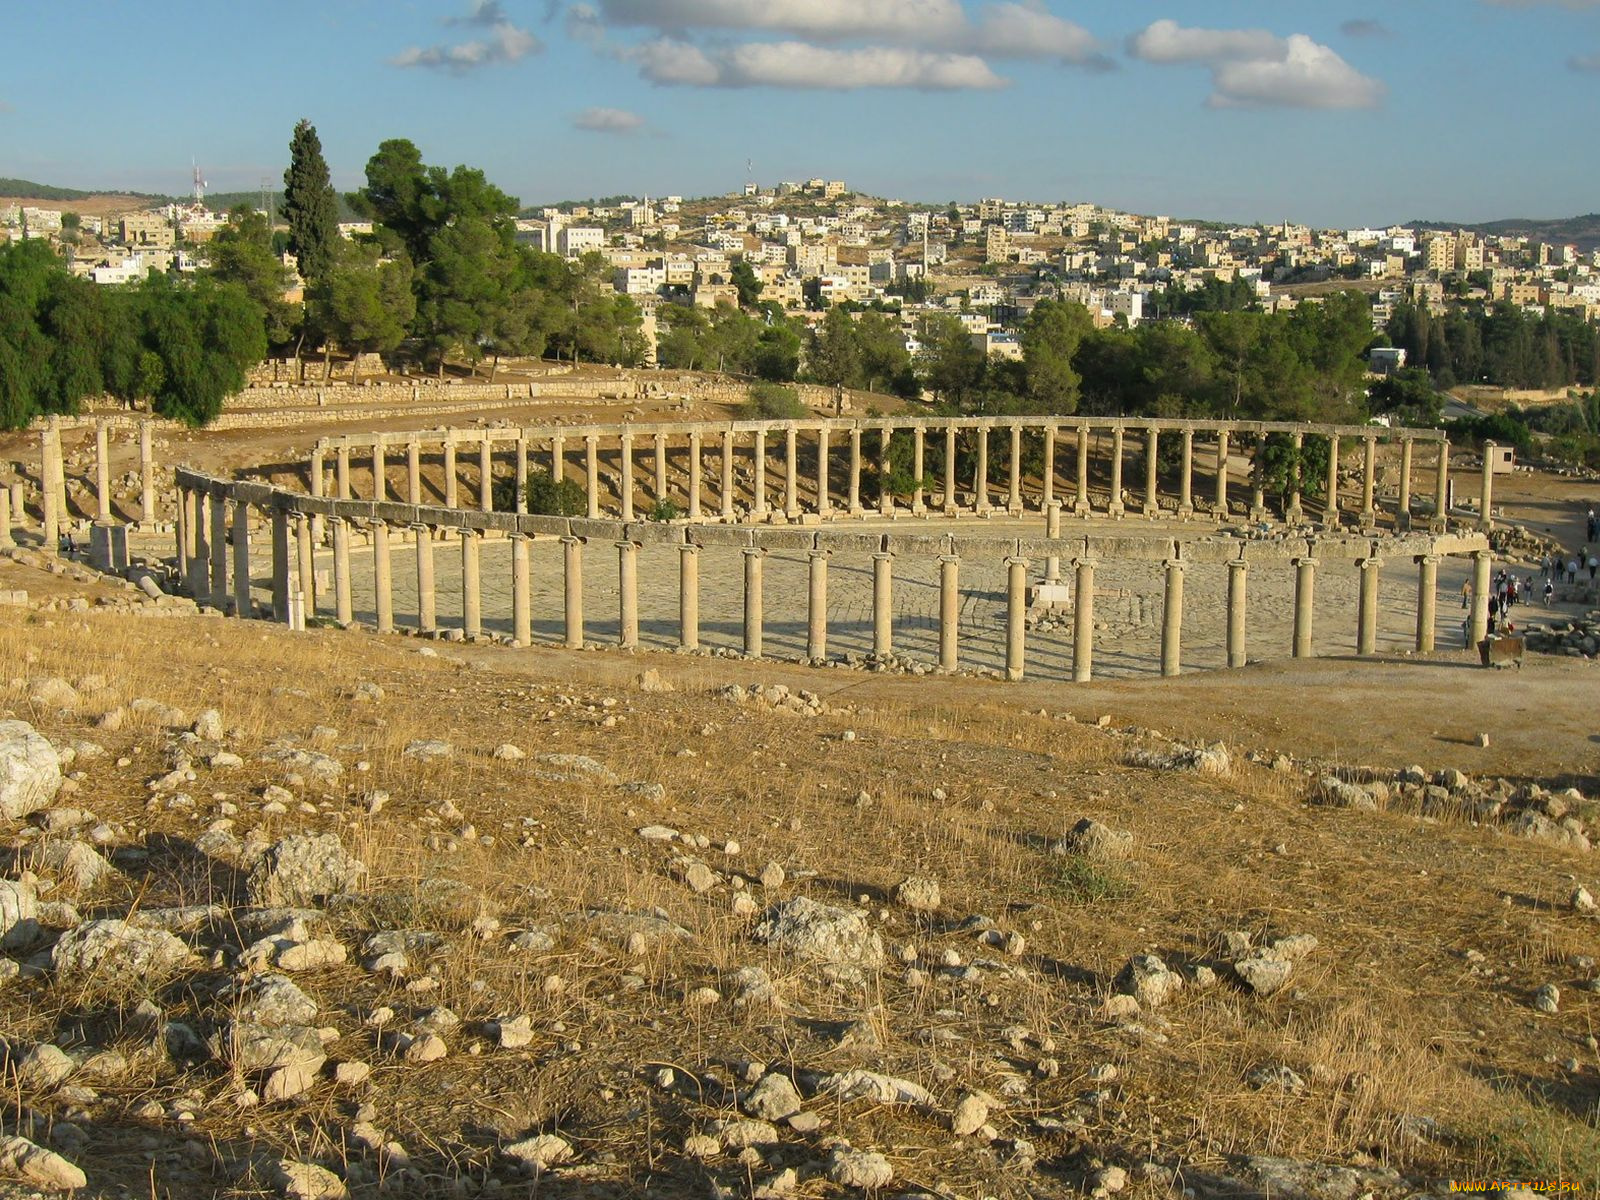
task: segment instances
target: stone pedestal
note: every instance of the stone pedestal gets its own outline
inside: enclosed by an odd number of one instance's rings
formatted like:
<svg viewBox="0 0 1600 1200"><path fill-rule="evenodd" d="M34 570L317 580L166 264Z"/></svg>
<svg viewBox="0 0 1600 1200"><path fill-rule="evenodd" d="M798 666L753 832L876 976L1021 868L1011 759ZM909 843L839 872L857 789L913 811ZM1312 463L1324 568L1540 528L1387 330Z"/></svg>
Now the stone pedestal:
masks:
<svg viewBox="0 0 1600 1200"><path fill-rule="evenodd" d="M97 520L90 528L90 562L93 567L104 572L121 574L130 564L126 526Z"/></svg>

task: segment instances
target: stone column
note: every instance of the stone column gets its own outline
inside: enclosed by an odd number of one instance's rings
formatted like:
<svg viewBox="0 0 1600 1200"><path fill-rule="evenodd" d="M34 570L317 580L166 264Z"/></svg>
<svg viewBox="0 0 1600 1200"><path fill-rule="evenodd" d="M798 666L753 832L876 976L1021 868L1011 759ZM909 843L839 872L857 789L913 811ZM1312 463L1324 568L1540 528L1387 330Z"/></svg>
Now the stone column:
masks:
<svg viewBox="0 0 1600 1200"><path fill-rule="evenodd" d="M1247 661L1246 644L1246 618L1248 562L1241 558L1228 561L1228 587L1227 658L1228 666L1235 669L1245 666Z"/></svg>
<svg viewBox="0 0 1600 1200"><path fill-rule="evenodd" d="M1293 634L1293 658L1308 658L1312 656L1312 633L1314 609L1315 574L1318 561L1310 557L1293 560L1296 570L1295 599Z"/></svg>
<svg viewBox="0 0 1600 1200"><path fill-rule="evenodd" d="M958 668L959 614L960 605L959 576L960 558L956 555L942 555L939 560L940 567L939 670L945 673L953 673Z"/></svg>
<svg viewBox="0 0 1600 1200"><path fill-rule="evenodd" d="M493 512L493 466L492 462L493 448L491 439L486 434L480 441L479 461L480 467L479 492L479 506L482 512Z"/></svg>
<svg viewBox="0 0 1600 1200"><path fill-rule="evenodd" d="M325 493L325 469L323 448L320 442L312 450L309 462L308 479L309 494L316 498L322 498Z"/></svg>
<svg viewBox="0 0 1600 1200"><path fill-rule="evenodd" d="M1267 442L1266 435L1263 431L1257 435L1255 450L1251 465L1251 476L1252 496L1249 517L1251 521L1258 522L1266 520L1265 489L1265 458Z"/></svg>
<svg viewBox="0 0 1600 1200"><path fill-rule="evenodd" d="M54 483L56 494L56 505L60 520L64 524L71 524L71 514L68 499L67 481L61 437L58 418L52 417L51 422L54 432L52 442L54 465Z"/></svg>
<svg viewBox="0 0 1600 1200"><path fill-rule="evenodd" d="M529 461L529 441L520 432L515 444L514 499L513 511L524 515L527 511L527 492Z"/></svg>
<svg viewBox="0 0 1600 1200"><path fill-rule="evenodd" d="M347 627L353 622L352 587L349 550L349 529L347 520L339 517L333 517L328 519L331 527L334 553L334 562L333 566L337 624L341 627Z"/></svg>
<svg viewBox="0 0 1600 1200"><path fill-rule="evenodd" d="M955 425L946 425L945 430L945 451L943 512L945 516L955 516L957 512L956 493L956 453L957 431Z"/></svg>
<svg viewBox="0 0 1600 1200"><path fill-rule="evenodd" d="M192 517L191 492L180 485L177 490L177 503L175 517L175 563L179 586L186 584L189 578L190 548L190 536ZM47 540L43 548L46 553L54 555L55 546Z"/></svg>
<svg viewBox="0 0 1600 1200"><path fill-rule="evenodd" d="M988 493L988 427L980 425L977 431L977 459L974 478L975 502L975 512L980 515L986 515L990 508Z"/></svg>
<svg viewBox="0 0 1600 1200"><path fill-rule="evenodd" d="M1186 427L1182 432L1182 441L1178 513L1179 517L1185 519L1193 516L1194 510L1192 491L1193 469L1193 430Z"/></svg>
<svg viewBox="0 0 1600 1200"><path fill-rule="evenodd" d="M818 455L816 473L817 511L821 517L826 518L831 515L832 507L829 491L829 447L830 433L826 425L818 431Z"/></svg>
<svg viewBox="0 0 1600 1200"><path fill-rule="evenodd" d="M1225 520L1228 515L1228 488L1230 437L1228 429L1219 430L1216 463L1216 488L1214 502L1214 509L1219 518Z"/></svg>
<svg viewBox="0 0 1600 1200"><path fill-rule="evenodd" d="M770 511L766 489L766 431L764 426L754 431L753 438L753 492L754 504L753 513L759 519L764 517Z"/></svg>
<svg viewBox="0 0 1600 1200"><path fill-rule="evenodd" d="M479 638L482 632L481 582L479 546L480 536L475 529L461 529L462 581L463 635L469 641Z"/></svg>
<svg viewBox="0 0 1600 1200"><path fill-rule="evenodd" d="M1113 428L1113 444L1111 468L1111 492L1108 510L1109 515L1115 518L1121 518L1125 511L1122 496L1122 482L1124 447L1124 431L1122 425Z"/></svg>
<svg viewBox="0 0 1600 1200"><path fill-rule="evenodd" d="M1380 574L1381 560L1375 557L1369 557L1358 562L1360 574L1358 600L1358 622L1357 655L1368 656L1376 654Z"/></svg>
<svg viewBox="0 0 1600 1200"><path fill-rule="evenodd" d="M1490 441L1484 443L1478 529L1485 532L1491 531L1494 526L1492 514L1492 491L1495 453L1498 448L1494 442Z"/></svg>
<svg viewBox="0 0 1600 1200"><path fill-rule="evenodd" d="M15 523L18 527L27 527L27 516L25 506L26 485L22 480L16 480L9 485L11 509Z"/></svg>
<svg viewBox="0 0 1600 1200"><path fill-rule="evenodd" d="M1472 598L1470 614L1470 646L1474 648L1487 636L1488 624L1488 601L1491 589L1491 567L1492 555L1486 551L1473 552L1473 563Z"/></svg>
<svg viewBox="0 0 1600 1200"><path fill-rule="evenodd" d="M808 587L807 658L814 663L825 661L827 653L827 579L829 551L814 549L808 552Z"/></svg>
<svg viewBox="0 0 1600 1200"><path fill-rule="evenodd" d="M1025 663L1025 625L1028 558L1008 557L1006 563L1008 569L1007 586L1006 656L1005 677L1010 683L1023 680Z"/></svg>
<svg viewBox="0 0 1600 1200"><path fill-rule="evenodd" d="M529 546L530 538L524 534L518 532L510 534L512 565L512 641L514 646L525 647L531 643L531 587Z"/></svg>
<svg viewBox="0 0 1600 1200"><path fill-rule="evenodd" d="M1414 439L1406 436L1401 443L1401 462L1398 499L1396 512L1397 516L1397 530L1402 531L1410 529L1411 501L1411 482Z"/></svg>
<svg viewBox="0 0 1600 1200"><path fill-rule="evenodd" d="M310 618L316 615L317 591L315 580L314 545L312 534L313 523L311 518L302 515L296 517L294 524L297 558L298 591L303 599L303 610L306 617Z"/></svg>
<svg viewBox="0 0 1600 1200"><path fill-rule="evenodd" d="M376 631L382 635L394 632L393 595L389 530L387 522L379 520L371 522L369 528L372 541L374 572Z"/></svg>
<svg viewBox="0 0 1600 1200"><path fill-rule="evenodd" d="M1074 508L1074 516L1088 516L1091 511L1088 486L1089 476L1089 434L1087 425L1079 425L1077 429L1076 444L1076 470Z"/></svg>
<svg viewBox="0 0 1600 1200"><path fill-rule="evenodd" d="M858 427L850 430L850 460L848 498L848 511L850 516L860 516L863 511L860 496L860 486L862 461L861 442L861 432Z"/></svg>
<svg viewBox="0 0 1600 1200"><path fill-rule="evenodd" d="M1161 672L1163 676L1175 676L1181 673L1181 641L1184 575L1184 562L1176 559L1166 561L1165 592L1162 626Z"/></svg>
<svg viewBox="0 0 1600 1200"><path fill-rule="evenodd" d="M720 467L721 474L720 485L720 508L722 520L731 522L734 517L734 433L731 428L724 431Z"/></svg>
<svg viewBox="0 0 1600 1200"><path fill-rule="evenodd" d="M551 437L550 466L550 473L553 481L559 485L565 476L565 438L557 434Z"/></svg>
<svg viewBox="0 0 1600 1200"><path fill-rule="evenodd" d="M1008 511L1013 514L1020 514L1022 510L1021 483L1021 443L1022 431L1020 425L1013 423L1010 428L1010 456L1008 480Z"/></svg>
<svg viewBox="0 0 1600 1200"><path fill-rule="evenodd" d="M219 491L209 496L210 522L210 604L220 610L226 610L230 596L228 581L227 514L225 494ZM274 544L274 555L278 547Z"/></svg>
<svg viewBox="0 0 1600 1200"><path fill-rule="evenodd" d="M799 432L791 425L785 429L784 515L790 521L796 520L800 515L798 488L797 436Z"/></svg>
<svg viewBox="0 0 1600 1200"><path fill-rule="evenodd" d="M873 553L873 654L880 662L891 657L893 652L892 635L893 626L892 589L893 555L886 552Z"/></svg>
<svg viewBox="0 0 1600 1200"><path fill-rule="evenodd" d="M636 649L639 641L637 544L630 540L616 542L618 554L619 604L619 645L624 649Z"/></svg>
<svg viewBox="0 0 1600 1200"><path fill-rule="evenodd" d="M690 433L689 440L688 518L692 521L701 521L702 489L701 433L697 430Z"/></svg>
<svg viewBox="0 0 1600 1200"><path fill-rule="evenodd" d="M1375 495L1376 473L1376 438L1369 436L1363 439L1363 481L1361 523L1363 527L1370 528L1376 523Z"/></svg>
<svg viewBox="0 0 1600 1200"><path fill-rule="evenodd" d="M564 643L567 649L580 650L584 645L583 584L582 539L565 535L561 540L564 552Z"/></svg>
<svg viewBox="0 0 1600 1200"><path fill-rule="evenodd" d="M151 421L141 421L139 428L139 439L141 486L141 510L140 523L147 526L153 525L157 519L156 512L155 481L152 440L153 436Z"/></svg>
<svg viewBox="0 0 1600 1200"><path fill-rule="evenodd" d="M680 593L679 597L680 645L686 651L697 651L700 645L699 626L699 581L698 566L699 546L687 543L680 546Z"/></svg>
<svg viewBox="0 0 1600 1200"><path fill-rule="evenodd" d="M191 593L197 604L209 604L211 592L209 571L211 559L211 532L208 494L202 491L196 491L193 498L193 520L191 524L194 542L194 550L191 556L189 578Z"/></svg>
<svg viewBox="0 0 1600 1200"><path fill-rule="evenodd" d="M1053 499L1046 503L1046 538L1051 539L1059 539L1061 535L1061 503ZM1046 566L1045 583L1056 583L1060 581L1060 556L1053 553L1046 557Z"/></svg>
<svg viewBox="0 0 1600 1200"><path fill-rule="evenodd" d="M923 515L926 511L926 507L923 481L925 469L925 429L920 423L912 427L913 441L913 458L912 469L913 477L912 512L916 515Z"/></svg>
<svg viewBox="0 0 1600 1200"><path fill-rule="evenodd" d="M42 551L48 556L56 556L60 542L60 527L63 514L59 506L56 473L59 469L59 447L58 436L53 427L41 433L40 473L41 511L43 538ZM192 503L192 493L185 491L184 498L185 507ZM180 555L180 569L187 565ZM193 529L192 522L187 528Z"/></svg>
<svg viewBox="0 0 1600 1200"><path fill-rule="evenodd" d="M668 461L667 452L667 440L665 432L658 432L653 435L654 493L654 499L658 502L666 501L669 497Z"/></svg>
<svg viewBox="0 0 1600 1200"><path fill-rule="evenodd" d="M881 515L893 517L895 508L894 496L890 486L892 429L886 426L880 430L879 461L879 510Z"/></svg>
<svg viewBox="0 0 1600 1200"><path fill-rule="evenodd" d="M747 547L742 551L744 558L744 652L746 657L758 659L762 657L763 625L763 559L766 551L755 547Z"/></svg>
<svg viewBox="0 0 1600 1200"><path fill-rule="evenodd" d="M634 521L634 442L632 433L620 433L621 488L621 520L625 522Z"/></svg>
<svg viewBox="0 0 1600 1200"><path fill-rule="evenodd" d="M351 447L347 437L338 444L336 459L336 498L343 500L351 499L350 464Z"/></svg>
<svg viewBox="0 0 1600 1200"><path fill-rule="evenodd" d="M1159 515L1158 485L1158 454L1159 430L1153 426L1147 430L1146 439L1145 474L1145 491L1143 505L1143 513L1148 517L1155 517Z"/></svg>
<svg viewBox="0 0 1600 1200"><path fill-rule="evenodd" d="M1043 472L1041 507L1047 507L1055 498L1054 486L1055 482L1055 454L1056 426L1052 424L1046 426L1044 431Z"/></svg>
<svg viewBox="0 0 1600 1200"><path fill-rule="evenodd" d="M1073 662L1073 682L1088 682L1092 679L1094 582L1095 564L1093 559L1075 559Z"/></svg>
<svg viewBox="0 0 1600 1200"><path fill-rule="evenodd" d="M1332 529L1340 526L1340 520L1338 490L1339 448L1340 438L1336 435L1330 435L1325 497L1324 527Z"/></svg>
<svg viewBox="0 0 1600 1200"><path fill-rule="evenodd" d="M250 513L248 505L236 502L233 511L232 529L233 545L233 581L234 615L241 619L249 619L255 616L251 592L250 543L249 523Z"/></svg>
<svg viewBox="0 0 1600 1200"><path fill-rule="evenodd" d="M443 445L444 502L446 508L453 509L457 508L459 495L456 444L454 432L446 433Z"/></svg>
<svg viewBox="0 0 1600 1200"><path fill-rule="evenodd" d="M11 490L0 485L0 548L9 549L15 545L12 529L11 504Z"/></svg>
<svg viewBox="0 0 1600 1200"><path fill-rule="evenodd" d="M412 526L415 535L418 606L417 626L419 634L430 636L437 632L437 615L434 562L434 533L425 523Z"/></svg>
<svg viewBox="0 0 1600 1200"><path fill-rule="evenodd" d="M598 474L598 456L597 435L585 435L586 511L588 519L597 519L601 516Z"/></svg>
<svg viewBox="0 0 1600 1200"><path fill-rule="evenodd" d="M289 514L287 509L274 509L271 515L272 579L273 618L280 623L289 623L291 619L290 582L292 554L291 547Z"/></svg>
<svg viewBox="0 0 1600 1200"><path fill-rule="evenodd" d="M407 442L407 503L415 506L422 504L421 465L421 447L419 439L413 438Z"/></svg>
<svg viewBox="0 0 1600 1200"><path fill-rule="evenodd" d="M382 502L387 499L385 446L381 438L374 440L372 452L373 496L374 501Z"/></svg>
<svg viewBox="0 0 1600 1200"><path fill-rule="evenodd" d="M96 519L101 522L111 522L112 516L109 453L109 433L106 425L102 422L96 424L96 485L97 507Z"/></svg>
<svg viewBox="0 0 1600 1200"><path fill-rule="evenodd" d="M200 527L201 511L197 492L189 488L181 488L179 493L178 536L180 551L178 564L181 584L187 587L191 596L197 603L203 600L205 588L198 577L201 548L204 544L204 534ZM55 553L54 542L49 542L48 547L50 553Z"/></svg>
<svg viewBox="0 0 1600 1200"><path fill-rule="evenodd" d="M1439 447L1435 478L1435 502L1433 519L1430 523L1431 530L1435 532L1445 532L1448 524L1448 487L1450 446L1447 438L1439 441Z"/></svg>
<svg viewBox="0 0 1600 1200"><path fill-rule="evenodd" d="M1438 555L1426 554L1415 557L1418 568L1418 597L1415 647L1418 653L1432 653L1435 648Z"/></svg>
<svg viewBox="0 0 1600 1200"><path fill-rule="evenodd" d="M1301 462L1300 455L1303 449L1303 433L1296 431L1291 437L1294 456L1289 475L1288 495L1285 504L1284 513L1285 521L1290 524L1300 524L1303 518L1303 510L1301 502Z"/></svg>

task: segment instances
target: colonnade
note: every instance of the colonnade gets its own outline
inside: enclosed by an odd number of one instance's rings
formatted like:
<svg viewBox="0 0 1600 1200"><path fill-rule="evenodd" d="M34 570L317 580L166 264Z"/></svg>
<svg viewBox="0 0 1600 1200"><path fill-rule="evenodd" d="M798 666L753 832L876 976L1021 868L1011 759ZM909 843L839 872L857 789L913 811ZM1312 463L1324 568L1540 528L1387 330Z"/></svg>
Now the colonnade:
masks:
<svg viewBox="0 0 1600 1200"><path fill-rule="evenodd" d="M562 545L562 645L585 646L584 571L607 545L616 551L618 645L628 650L639 646L640 549L647 544L677 548L678 646L700 649L700 555L707 546L737 549L742 557L742 650L749 658L763 658L767 608L764 561L773 550L804 552L807 562L806 657L817 663L828 658L830 560L837 554L867 555L871 562L871 655L881 661L895 656L894 586L896 561L916 556L938 561L938 669L950 673L963 665L959 621L962 565L973 560L1002 564L1005 570L1004 677L1018 681L1027 674L1030 570L1035 562L1066 564L1073 570L1072 677L1082 682L1093 678L1095 571L1107 560L1159 563L1164 573L1160 669L1165 676L1182 672L1185 575L1198 564L1227 565L1226 661L1233 668L1249 661L1248 576L1257 569L1291 569L1296 573L1292 655L1312 655L1314 594L1319 568L1342 563L1360 572L1357 653L1376 653L1380 572L1387 561L1412 563L1418 571L1415 649L1432 652L1439 556L1471 553L1477 573L1488 574L1488 541L1482 534L1364 537L1348 534L1281 539L1049 536L1005 537L970 534L893 534L845 530L676 525L441 509L402 503L308 497L262 485L221 480L180 469L176 546L180 571L196 598L245 618L257 615L249 580L251 513L264 514L271 525L270 616L292 625L325 610L340 627L354 624L352 577L357 530L364 533L371 558L375 629L382 634L407 629L423 636L441 635L435 556L452 540L460 557L459 637L470 640L485 636L481 547L485 538L507 538L511 547L511 643L521 647L533 643L530 545L536 538ZM395 612L391 544L397 530L415 546L415 612ZM311 526L316 517L326 522L332 549L332 600L316 595L316 575L310 564ZM1479 638L1487 619L1487 579L1477 589L1470 624ZM223 543L232 527L232 582Z"/></svg>
<svg viewBox="0 0 1600 1200"><path fill-rule="evenodd" d="M70 522L67 495L67 481L60 419L51 417L39 433L39 503L42 550L54 555L63 531ZM110 464L112 423L100 422L93 427L94 461L93 490L94 499L93 524L104 527L115 523ZM139 421L136 432L139 459L140 501L135 523L148 528L157 523L156 480L153 450L153 421ZM25 488L18 482L0 494L0 546L10 545L12 521L21 524L25 514Z"/></svg>
<svg viewBox="0 0 1600 1200"><path fill-rule="evenodd" d="M442 497L446 509L459 506L459 449L476 450L479 510L493 512L496 456L512 458L513 512L524 513L530 460L558 479L569 478L572 448L579 448L585 515L635 520L641 499L670 503L691 521L795 522L810 517L987 516L1045 510L1062 492L1073 516L1126 517L1124 471L1129 436L1142 442L1143 489L1136 508L1141 515L1229 521L1235 457L1245 454L1249 520L1267 521L1267 438L1282 433L1299 452L1308 436L1325 438L1329 452L1319 526L1373 530L1386 514L1401 531L1412 525L1416 442L1432 443L1430 529L1445 531L1449 490L1449 441L1436 431L1250 422L896 417L875 419L464 430L319 440L307 464L311 495L355 499L352 467L366 461L370 482L365 499L387 500L389 450L405 447L405 501L423 503L422 457L437 450L444 474ZM1397 497L1391 511L1382 512L1376 495L1378 440L1398 441L1401 451ZM863 474L871 454L877 481L891 477L899 439L910 439L908 485L901 493L882 486L874 505L863 502ZM1341 494L1340 447L1353 441L1363 447L1359 498ZM1306 520L1298 464L1287 481L1278 515L1292 525ZM1181 439L1176 492L1161 495L1160 455L1165 436ZM1491 444L1485 456L1478 525L1489 529L1492 499ZM942 441L943 477L935 482L926 473L929 437ZM1109 436L1109 450L1101 455L1110 486L1096 489L1093 450ZM674 487L669 466L674 441L687 460L682 486ZM615 500L601 486L600 460L615 456ZM1039 446L1040 465L1035 478L1024 472L1024 438ZM1210 494L1202 499L1196 487L1197 458L1209 462ZM991 439L1004 442L1006 465L998 478L991 470ZM841 479L834 474L835 447L847 447ZM966 479L958 479L963 438L971 465ZM648 488L639 476L641 455L653 468ZM801 483L801 450L811 461L811 478ZM747 467L742 488L735 474L739 463ZM327 462L335 459L331 490Z"/></svg>

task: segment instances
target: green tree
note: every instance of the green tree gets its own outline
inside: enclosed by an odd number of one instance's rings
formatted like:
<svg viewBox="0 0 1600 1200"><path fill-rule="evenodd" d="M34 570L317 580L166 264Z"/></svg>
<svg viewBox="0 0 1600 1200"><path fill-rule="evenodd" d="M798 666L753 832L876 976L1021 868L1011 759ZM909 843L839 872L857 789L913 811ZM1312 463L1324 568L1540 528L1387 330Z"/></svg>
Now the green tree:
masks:
<svg viewBox="0 0 1600 1200"><path fill-rule="evenodd" d="M290 145L290 164L284 174L284 216L289 228L288 249L297 257L299 274L311 288L323 281L336 265L340 242L337 199L316 129L308 120L303 119L295 126Z"/></svg>
<svg viewBox="0 0 1600 1200"><path fill-rule="evenodd" d="M924 385L946 403L960 407L974 399L985 381L988 364L981 350L973 345L972 339L959 320L949 314L932 314L922 318L919 335L922 351L919 367Z"/></svg>
<svg viewBox="0 0 1600 1200"><path fill-rule="evenodd" d="M756 307L764 285L750 264L743 256L738 256L731 265L730 280L737 290L739 307L750 309Z"/></svg>
<svg viewBox="0 0 1600 1200"><path fill-rule="evenodd" d="M285 301L284 294L289 282L289 273L272 249L272 232L265 215L242 204L231 212L228 221L211 242L211 274L218 282L236 284L261 311L269 345L284 346L293 338L296 321L295 307Z"/></svg>
<svg viewBox="0 0 1600 1200"><path fill-rule="evenodd" d="M402 343L415 312L410 263L403 257L381 260L378 246L370 243L347 243L337 249L333 266L317 286L317 305L326 318L328 332L341 348L354 354L391 352ZM352 382L359 382L353 370Z"/></svg>
<svg viewBox="0 0 1600 1200"><path fill-rule="evenodd" d="M1081 378L1073 365L1073 360L1083 339L1093 328L1088 311L1080 304L1046 299L1039 302L1023 324L1019 337L1023 352L1023 387L1027 398L1036 411L1068 416L1077 411Z"/></svg>

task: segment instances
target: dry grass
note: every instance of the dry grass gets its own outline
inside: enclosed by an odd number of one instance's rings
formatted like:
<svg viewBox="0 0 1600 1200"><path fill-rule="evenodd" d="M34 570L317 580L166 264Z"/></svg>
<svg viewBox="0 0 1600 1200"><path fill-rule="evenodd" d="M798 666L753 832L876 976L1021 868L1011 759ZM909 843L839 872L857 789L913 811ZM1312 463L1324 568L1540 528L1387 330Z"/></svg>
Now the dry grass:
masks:
<svg viewBox="0 0 1600 1200"><path fill-rule="evenodd" d="M1222 1172L1249 1153L1392 1166L1421 1178L1480 1177L1518 1168L1577 1179L1600 1171L1591 1003L1573 956L1596 953L1595 925L1558 907L1588 861L1457 823L1306 807L1297 780L1245 764L1221 779L1123 767L1124 736L925 686L916 702L875 700L857 710L808 720L717 701L709 683L777 679L781 670L653 659L680 691L655 697L618 684L625 668L550 651L497 656L324 631L301 636L218 620L155 622L98 614L44 618L0 611L0 705L66 745L81 737L105 745L70 798L152 851L149 863L77 902L85 912L237 900L237 879L180 850L234 804L234 834L271 840L302 827L335 830L371 871L362 899L332 909L329 923L351 950L378 928L428 928L443 935L438 954L420 955L411 991L348 964L301 977L341 1035L331 1053L375 1065L362 1093L342 1096L324 1083L290 1103L242 1113L232 1103L242 1081L216 1065L180 1065L149 1051L130 1014L144 997L205 1032L225 972L208 966L134 996L69 995L40 981L0 991L0 1023L11 1037L122 1047L131 1059L92 1110L95 1185L157 1195L255 1194L214 1165L261 1151L361 1165L422 1195L500 1174L499 1140L557 1130L579 1149L573 1195L705 1194L708 1176L741 1192L779 1166L817 1164L830 1135L885 1151L904 1185L996 1196L1067 1194L1095 1161ZM993 1119L1003 1138L1026 1137L1040 1158L1032 1175L909 1110L811 1101L832 1124L747 1169L728 1156L700 1165L682 1156L683 1138L735 1113L744 1064L753 1060L803 1073L863 1066L920 1081L948 1107L964 1089L1020 1090ZM678 878L681 854L753 879L768 860L786 867L791 893L864 909L890 949L890 966L853 990L753 943L726 884L698 898ZM1217 932L1314 933L1321 943L1280 996L1261 1001L1226 983L1182 996L1132 1031L1099 1015L1113 976L1132 953L1158 952L1172 964L1210 961ZM117 733L95 729L96 718L141 696L222 713L243 771L197 770L187 806L145 787L167 768L167 733L132 715ZM460 1016L448 1059L420 1069L395 1064L362 1021L380 1003L401 1013L443 1004ZM1023 954L971 984L908 985L897 953L1003 959L956 926L971 913L1027 938ZM336 783L288 782L302 808L262 814L260 788L287 781L259 752L288 741L336 756L347 769ZM1047 848L1085 814L1135 835L1130 861L1090 868ZM685 997L753 963L771 971L786 1006L686 1008ZM537 754L590 754L627 780L661 785L662 799L554 777ZM659 909L690 934L636 945L581 914ZM41 712L27 700L34 683L51 676L106 681L74 713ZM374 1103L377 1124L409 1153L411 1168L347 1143L356 1101ZM934 917L905 913L888 901L893 884L910 873L938 878L944 906ZM480 1023L520 1012L532 1016L536 1040L526 1050L496 1050ZM1252 1090L1246 1076L1261 1065L1290 1067L1309 1084L1299 1097ZM9 1082L6 1108L62 1120L72 1106ZM656 822L711 839L702 851L643 842L634 830ZM426 765L402 756L410 741L451 739L456 756ZM510 952L505 934L541 927L555 938L549 953ZM1527 996L1551 979L1563 986L1563 1013L1537 1017ZM138 1115L149 1101L192 1107L191 1123ZM839 1044L837 1030L856 1021L877 1044ZM529 752L520 763L490 757L501 741ZM356 700L357 681L381 684L382 701ZM671 1091L654 1083L666 1065L681 1079ZM1118 1068L1114 1083L1091 1079L1102 1063Z"/></svg>

